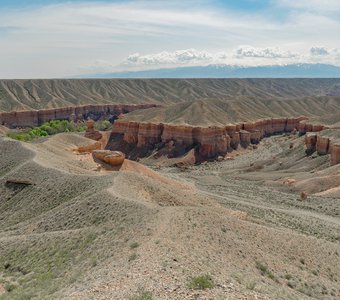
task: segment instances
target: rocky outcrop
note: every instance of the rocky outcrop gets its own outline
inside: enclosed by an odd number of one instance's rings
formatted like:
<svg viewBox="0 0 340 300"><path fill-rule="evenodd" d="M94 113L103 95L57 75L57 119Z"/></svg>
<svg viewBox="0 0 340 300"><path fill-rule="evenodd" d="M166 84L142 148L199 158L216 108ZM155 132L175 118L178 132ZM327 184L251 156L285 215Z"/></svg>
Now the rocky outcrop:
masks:
<svg viewBox="0 0 340 300"><path fill-rule="evenodd" d="M215 126L203 127L183 125L143 123L131 121L127 121L123 119L119 120L114 123L109 144L106 148L115 149L127 149L126 145L129 145L129 149L133 149L136 157L138 153L142 156L147 154L147 150L162 149L162 153L167 152L170 157L183 155L191 149L195 149L196 163L208 159L214 159L220 156L224 156L229 152L240 147L246 148L251 144L258 144L263 137L286 132L296 132L299 126L300 121L306 119L302 117L297 118L266 119L253 122L249 122L234 124L229 124L219 127ZM124 144L119 144L120 140Z"/></svg>
<svg viewBox="0 0 340 300"><path fill-rule="evenodd" d="M178 126L174 125L166 124L164 125L163 126L163 131L161 137L162 142L167 143L171 141L176 141L176 144L179 145L185 146L186 145L192 145L194 142L193 129L195 129L191 126L186 126L180 125Z"/></svg>
<svg viewBox="0 0 340 300"><path fill-rule="evenodd" d="M309 155L316 151L317 135L315 133L307 133L305 136L305 138L306 154Z"/></svg>
<svg viewBox="0 0 340 300"><path fill-rule="evenodd" d="M300 134L301 135L305 134L308 132L319 132L325 129L327 129L327 127L323 125L319 124L317 124L309 123L307 119L303 120L299 123L298 130Z"/></svg>
<svg viewBox="0 0 340 300"><path fill-rule="evenodd" d="M319 155L323 155L330 154L330 161L331 165L334 165L340 163L340 129L327 129L329 130L320 131L316 133L311 132L306 134L305 139L306 153L309 155L316 151Z"/></svg>
<svg viewBox="0 0 340 300"><path fill-rule="evenodd" d="M211 159L216 157L220 155L224 155L230 148L230 137L226 133L225 128L214 127L210 127L206 128L196 127L198 128L193 128L193 136L194 144L197 145L197 159L198 161L207 159Z"/></svg>
<svg viewBox="0 0 340 300"><path fill-rule="evenodd" d="M96 160L98 160L106 163L112 166L117 166L122 165L125 159L125 154L119 151L101 150L94 150L92 153L93 158Z"/></svg>
<svg viewBox="0 0 340 300"><path fill-rule="evenodd" d="M163 126L162 124L158 125L159 124L145 123L141 123L138 128L137 139L137 147L142 147L151 148L155 145L161 142L161 135L163 130Z"/></svg>
<svg viewBox="0 0 340 300"><path fill-rule="evenodd" d="M81 146L74 150L77 152L80 153L91 153L95 150L100 150L102 148L102 144L99 142L95 142L88 145L82 146Z"/></svg>
<svg viewBox="0 0 340 300"><path fill-rule="evenodd" d="M52 109L6 112L0 112L0 125L4 125L11 128L20 127L27 127L38 126L48 121L55 120L74 120L72 121L84 120L91 118L95 120L98 120L103 117L115 119L121 114L124 114L135 110L155 107L158 105L150 104L128 105L113 105L94 105L76 106Z"/></svg>
<svg viewBox="0 0 340 300"><path fill-rule="evenodd" d="M250 145L251 141L251 133L245 130L241 130L239 134L240 134L240 144L243 148L247 148Z"/></svg>
<svg viewBox="0 0 340 300"><path fill-rule="evenodd" d="M327 137L321 136L323 135L320 135L316 136L316 145L315 150L321 155L325 155L329 153L329 149L330 139Z"/></svg>
<svg viewBox="0 0 340 300"><path fill-rule="evenodd" d="M331 141L330 144L330 159L331 165L335 165L340 163L340 141L335 142Z"/></svg>
<svg viewBox="0 0 340 300"><path fill-rule="evenodd" d="M94 129L94 124L95 122L91 119L90 119L86 121L87 128L84 135L87 139L88 138L98 141L102 138L102 134L97 130Z"/></svg>

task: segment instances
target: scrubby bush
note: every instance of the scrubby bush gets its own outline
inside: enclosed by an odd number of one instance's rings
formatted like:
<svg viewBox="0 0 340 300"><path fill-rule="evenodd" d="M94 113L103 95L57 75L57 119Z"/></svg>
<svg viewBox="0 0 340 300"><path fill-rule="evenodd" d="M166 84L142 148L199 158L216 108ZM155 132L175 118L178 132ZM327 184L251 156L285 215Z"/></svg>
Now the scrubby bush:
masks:
<svg viewBox="0 0 340 300"><path fill-rule="evenodd" d="M31 129L28 133L33 137L45 137L49 135L47 132L40 127L35 128Z"/></svg>
<svg viewBox="0 0 340 300"><path fill-rule="evenodd" d="M213 278L209 275L203 275L201 276L193 277L190 282L189 284L189 288L198 289L209 289L214 287L214 285Z"/></svg>
<svg viewBox="0 0 340 300"><path fill-rule="evenodd" d="M269 268L264 264L259 261L255 261L256 267L260 272L262 276L266 276L276 282L278 282L278 280Z"/></svg>
<svg viewBox="0 0 340 300"><path fill-rule="evenodd" d="M141 291L139 294L134 296L129 299L132 300L151 300L153 299L152 294L151 292L145 291Z"/></svg>
<svg viewBox="0 0 340 300"><path fill-rule="evenodd" d="M134 242L130 244L130 248L133 249L138 248L139 247L139 243L138 242Z"/></svg>
<svg viewBox="0 0 340 300"><path fill-rule="evenodd" d="M25 132L18 133L16 132L11 132L7 134L7 136L13 139L14 139L27 142L32 140L33 138L29 133Z"/></svg>
<svg viewBox="0 0 340 300"><path fill-rule="evenodd" d="M31 141L36 138L50 136L48 135L53 135L58 133L67 132L84 132L86 129L86 125L84 122L78 123L71 122L66 120L54 120L45 123L41 126L19 132L12 132L8 133L8 137L22 141Z"/></svg>
<svg viewBox="0 0 340 300"><path fill-rule="evenodd" d="M96 130L105 131L103 130L108 130L112 128L112 123L111 125L110 121L106 120L101 120L103 121L99 121L95 123L94 127Z"/></svg>

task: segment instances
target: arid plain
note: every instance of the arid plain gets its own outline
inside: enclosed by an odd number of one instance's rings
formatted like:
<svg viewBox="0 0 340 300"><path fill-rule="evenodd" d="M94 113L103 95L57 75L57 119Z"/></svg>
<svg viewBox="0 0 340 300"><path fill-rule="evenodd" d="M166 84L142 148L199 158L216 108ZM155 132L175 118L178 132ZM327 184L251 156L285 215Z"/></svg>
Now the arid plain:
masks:
<svg viewBox="0 0 340 300"><path fill-rule="evenodd" d="M338 299L340 295L340 83L340 79L204 79L90 80L0 80L0 299ZM7 134L39 126L48 120L66 119L72 122L85 122L89 117L97 122L107 119L113 123L107 131L65 132L38 138L26 142L12 139ZM124 152L126 158L116 166L96 158L105 150Z"/></svg>

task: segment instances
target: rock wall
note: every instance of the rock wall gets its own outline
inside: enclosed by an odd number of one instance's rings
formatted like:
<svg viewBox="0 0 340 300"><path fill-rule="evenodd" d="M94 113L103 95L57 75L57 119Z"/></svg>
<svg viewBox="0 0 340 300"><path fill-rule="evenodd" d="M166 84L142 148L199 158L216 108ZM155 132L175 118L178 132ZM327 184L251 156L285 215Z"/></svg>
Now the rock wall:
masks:
<svg viewBox="0 0 340 300"><path fill-rule="evenodd" d="M330 151L329 149L330 155L330 159L331 165L335 165L340 163L340 141L336 142L332 141L330 141Z"/></svg>
<svg viewBox="0 0 340 300"><path fill-rule="evenodd" d="M305 136L305 138L306 154L309 155L316 151L317 138L317 135L314 133L308 133Z"/></svg>
<svg viewBox="0 0 340 300"><path fill-rule="evenodd" d="M328 136L329 132L325 132L319 131L321 132L315 133L311 132L306 134L305 139L306 153L309 155L316 151L319 155L323 155L330 154L330 161L331 165L340 164L340 139L336 138L336 134L332 135L332 134ZM333 129L334 133L336 131L340 133L340 129Z"/></svg>
<svg viewBox="0 0 340 300"><path fill-rule="evenodd" d="M323 130L328 128L327 127L323 125L319 124L313 124L308 122L308 120L304 119L299 123L298 130L301 135L305 134L308 132L318 132Z"/></svg>
<svg viewBox="0 0 340 300"><path fill-rule="evenodd" d="M257 144L263 137L286 132L292 132L297 130L301 121L306 119L301 117L298 118L266 119L253 122L248 122L235 124L231 124L221 127L212 126L210 127L197 127L182 125L143 123L121 120L115 121L111 135L111 140L116 140L120 137L124 143L129 145L135 149L141 149L140 153L146 153L145 150L149 150L163 148L173 149L174 148L190 149L195 148L196 162L200 161L226 155L226 153L238 148L240 146L246 148L251 144ZM112 147L111 143L108 148Z"/></svg>
<svg viewBox="0 0 340 300"><path fill-rule="evenodd" d="M48 121L55 120L84 120L89 117L95 120L97 120L104 116L109 117L116 117L121 114L131 112L135 110L155 107L158 105L152 104L142 104L138 105L96 105L74 106L61 108L37 110L8 112L0 112L0 125L4 125L11 128L20 127L27 127L38 126Z"/></svg>

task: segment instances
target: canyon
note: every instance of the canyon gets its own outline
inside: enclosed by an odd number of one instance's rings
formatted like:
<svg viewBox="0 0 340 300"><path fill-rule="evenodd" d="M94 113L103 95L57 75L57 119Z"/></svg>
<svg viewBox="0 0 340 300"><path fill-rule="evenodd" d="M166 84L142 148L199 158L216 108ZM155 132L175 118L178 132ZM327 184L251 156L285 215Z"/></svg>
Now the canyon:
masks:
<svg viewBox="0 0 340 300"><path fill-rule="evenodd" d="M139 110L158 106L154 104L105 104L101 105L86 105L65 107L50 109L15 111L7 112L0 112L0 124L11 128L22 127L31 127L38 126L46 122L54 120L60 120L81 121L86 120L89 118L96 120L104 117L112 120L116 119L119 115L131 112L135 110Z"/></svg>
<svg viewBox="0 0 340 300"><path fill-rule="evenodd" d="M330 159L331 165L335 165L340 163L340 129L328 129L317 133L311 132L307 133L305 137L306 153L310 155L316 151L319 155L323 155L330 154Z"/></svg>
<svg viewBox="0 0 340 300"><path fill-rule="evenodd" d="M0 124L10 128L19 128L39 126L45 122L56 120L83 121L89 119L96 121L104 118L109 119L114 124L108 143L102 147L113 150L120 150L126 153L130 158L135 159L146 156L155 150L160 151L161 155L166 155L171 158L182 156L194 148L195 164L223 156L239 147L245 148L258 143L265 137L278 134L297 132L301 135L306 134L305 140L306 152L309 155L316 151L321 155L329 154L331 165L340 163L340 144L337 134L339 130L336 126L326 126L314 121L310 122L308 117L272 118L262 119L254 121L231 123L225 125L197 126L186 124L162 123L138 121L138 116L134 122L133 114L125 119L124 115L135 111L139 116L155 110L163 108L159 104L112 104L75 106L50 109L4 112L0 112ZM96 140L100 140L102 136L98 131L93 130L93 124L85 132L86 137ZM335 137L331 134L326 135L318 132L327 132L328 127L336 129L329 129L328 133L334 133Z"/></svg>
<svg viewBox="0 0 340 300"><path fill-rule="evenodd" d="M134 153L129 157L135 159L139 156L142 157L151 154L155 149L170 157L182 156L192 149L195 149L195 162L197 163L218 158L219 156L223 156L239 147L246 148L253 144L257 144L265 137L277 134L292 133L306 134L305 143L307 148L306 153L310 154L317 150L320 155L330 154L330 158L331 164L336 164L340 162L340 156L339 151L340 143L331 136L327 138L321 133L329 127L319 124L309 123L307 117L298 117L296 118L288 118L264 119L253 122L231 124L221 127L217 126L203 127L185 125L143 123L130 121L125 121L124 118L118 120L114 123L110 139L106 147L109 149L126 151ZM335 129L328 129L332 132L339 132Z"/></svg>
<svg viewBox="0 0 340 300"><path fill-rule="evenodd" d="M134 299L144 291L151 292L154 299L338 299L340 295L339 241L340 153L340 80L300 80L251 80L172 80L30 80L0 81L0 299L46 299ZM9 133L24 132L47 121L66 119L88 125L85 132L63 132L35 138L27 142L13 139ZM206 275L212 276L215 287L205 290L198 290L188 287L192 279ZM103 120L110 120L111 124L101 127Z"/></svg>

